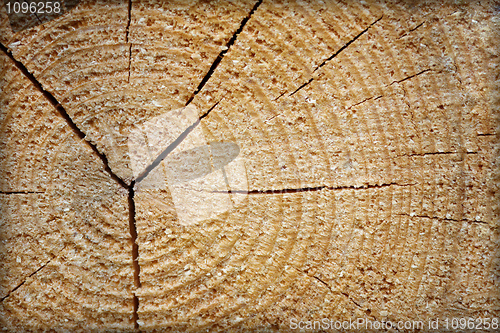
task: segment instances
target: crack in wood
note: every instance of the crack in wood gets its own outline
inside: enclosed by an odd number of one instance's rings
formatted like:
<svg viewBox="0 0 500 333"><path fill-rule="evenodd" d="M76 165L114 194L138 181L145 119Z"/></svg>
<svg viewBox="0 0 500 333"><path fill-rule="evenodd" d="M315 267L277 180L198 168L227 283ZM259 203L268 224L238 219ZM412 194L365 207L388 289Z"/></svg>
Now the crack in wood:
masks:
<svg viewBox="0 0 500 333"><path fill-rule="evenodd" d="M358 302L357 302L347 293L343 291L334 291L330 285L317 276L314 275L312 276L294 266L292 266L294 269L310 278L317 280L318 282L322 284L333 294L341 294L354 304L359 308L366 311L367 310L371 312L372 311L367 308L362 307Z"/></svg>
<svg viewBox="0 0 500 333"><path fill-rule="evenodd" d="M43 194L46 192L42 191L0 191L0 194L10 195L13 194Z"/></svg>
<svg viewBox="0 0 500 333"><path fill-rule="evenodd" d="M420 153L416 153L404 154L396 155L396 157L402 157L406 156L407 157L418 156L423 157L421 156L436 155L448 155L459 154L474 155L479 153L474 151L470 152L471 151L457 152L459 151L455 152L432 152Z"/></svg>
<svg viewBox="0 0 500 333"><path fill-rule="evenodd" d="M286 94L286 91L285 91L282 93L277 97L272 101L276 101L280 98Z"/></svg>
<svg viewBox="0 0 500 333"><path fill-rule="evenodd" d="M347 110L349 110L354 107L371 100L376 100L383 97L383 95L379 95L377 96L373 96L365 99L360 102L359 102L348 107Z"/></svg>
<svg viewBox="0 0 500 333"><path fill-rule="evenodd" d="M130 83L131 67L131 57L132 47L132 43L129 44L129 49L128 66L128 73L127 82Z"/></svg>
<svg viewBox="0 0 500 333"><path fill-rule="evenodd" d="M334 187L324 186L310 187L300 188L278 189L274 190L270 189L266 190L253 190L249 191L241 190L217 191L212 191L209 193L216 193L239 194L248 194L252 195L257 194L277 194L290 193L309 192L325 190L338 190L353 189L358 190L374 188L380 188L392 186L400 186L402 187L419 185L417 184L406 184L390 183L385 184L363 185L358 187L354 186L344 186Z"/></svg>
<svg viewBox="0 0 500 333"><path fill-rule="evenodd" d="M399 80L393 81L390 85L397 83L401 83L407 80L411 79L415 77L423 74L430 71L435 71L432 69L425 69L415 74L411 75ZM440 73L440 71L437 71L437 73Z"/></svg>
<svg viewBox="0 0 500 333"><path fill-rule="evenodd" d="M234 44L238 36L243 30L245 26L251 17L257 9L261 4L263 0L258 0L255 4L252 9L246 17L241 21L239 28L235 32L224 48L219 54L214 61L206 74L201 81L196 89L186 103L185 106L189 105L198 93L202 90L205 85L209 80L220 63L233 44Z"/></svg>
<svg viewBox="0 0 500 333"><path fill-rule="evenodd" d="M34 271L29 275L19 284L7 293L7 295L0 299L0 302L2 302L7 298L13 293L26 283L27 280L36 274L48 265L52 260L56 259L59 255L65 248L64 246L60 251L58 251L56 255L52 255L54 256L46 262L40 267Z"/></svg>
<svg viewBox="0 0 500 333"><path fill-rule="evenodd" d="M310 78L309 80L300 86L294 91L288 95L289 97L292 96L302 89L309 84L314 80L314 78Z"/></svg>
<svg viewBox="0 0 500 333"><path fill-rule="evenodd" d="M137 235L135 219L134 186L134 182L129 185L111 170L106 155L100 152L94 144L86 140L86 135L73 121L67 112L64 108L51 93L45 90L42 85L28 70L20 61L16 60L10 51L0 42L0 48L11 60L15 65L31 82L53 106L65 120L67 124L82 141L89 145L92 150L101 160L104 165L104 169L110 176L113 179L124 188L128 190L129 216L129 226L132 242L132 251L134 275L134 282L136 287L140 287L140 282L139 277L140 269L138 261L138 245L136 241ZM134 310L133 315L134 325L137 330L138 327L138 316L137 312L139 304L137 297L134 292L133 299L133 304ZM48 264L48 261L45 265L30 275L30 277ZM16 290L24 284L25 281L11 291L11 292ZM2 301L11 294L9 293ZM128 40L128 32L127 37Z"/></svg>
<svg viewBox="0 0 500 333"><path fill-rule="evenodd" d="M362 306L347 293L343 291L337 291L337 293L339 293L343 295L345 297L351 302L357 306L358 308L362 310L369 315L371 313L371 309L370 309L366 307L366 308ZM324 281L318 277L316 276L312 276L312 277L327 287L330 291L330 292L335 293L329 284Z"/></svg>
<svg viewBox="0 0 500 333"><path fill-rule="evenodd" d="M37 14L36 11L33 13L36 18L40 24L44 24L43 23Z"/></svg>
<svg viewBox="0 0 500 333"><path fill-rule="evenodd" d="M129 41L129 32L131 21L131 14L132 4L132 0L129 0L128 3L128 19L126 27L126 43L130 42Z"/></svg>
<svg viewBox="0 0 500 333"><path fill-rule="evenodd" d="M313 73L325 65L334 58L347 48L364 34L375 24L383 18L383 15L377 19L361 32L344 45L332 55L326 59L319 65L313 70ZM306 82L300 86L298 88L288 95L289 97L295 94L315 80L314 76L313 78L311 78Z"/></svg>
<svg viewBox="0 0 500 333"><path fill-rule="evenodd" d="M149 166L136 178L135 183L139 183L147 177L149 173L157 167L172 151L180 145L183 141L201 122L201 120L208 116L213 109L223 100L221 99L216 103L206 112L202 115L191 125L184 130L171 144L167 146Z"/></svg>
<svg viewBox="0 0 500 333"><path fill-rule="evenodd" d="M477 223L484 224L489 224L488 222L479 220L459 219L448 218L444 217L440 217L434 216L434 217L426 215L420 215L404 213L394 214L396 215L403 216L416 217L420 218L437 219L446 221L459 222Z"/></svg>
<svg viewBox="0 0 500 333"><path fill-rule="evenodd" d="M65 109L50 92L44 89L42 85L26 67L19 61L15 59L10 50L1 43L0 44L0 49L13 61L15 65L23 74L26 78L30 80L34 87L42 93L44 97L48 100L64 119L67 124L80 139L86 143L101 160L104 165L104 169L111 177L114 180L123 187L127 189L128 185L123 180L110 169L106 155L98 150L96 145L86 139L86 135L73 121Z"/></svg>
<svg viewBox="0 0 500 333"><path fill-rule="evenodd" d="M135 207L134 194L135 196L134 187L135 183L132 182L128 190L129 217L129 229L131 237L132 245L132 262L134 274L134 284L136 288L141 288L140 273L140 267L138 258L139 256L139 249L137 241L137 229L135 217ZM137 329L139 328L138 321L138 314L139 300L135 292L133 294L133 316L134 328Z"/></svg>
<svg viewBox="0 0 500 333"><path fill-rule="evenodd" d="M415 27L411 29L398 38L399 39L403 38L405 36L414 31L420 27L425 23L427 22L425 21L422 22Z"/></svg>
<svg viewBox="0 0 500 333"><path fill-rule="evenodd" d="M128 71L128 77L127 82L130 83L131 60L132 44L131 42L130 44L129 41L129 37L131 20L132 0L129 0L128 3L128 20L126 28L126 43L129 43Z"/></svg>
<svg viewBox="0 0 500 333"><path fill-rule="evenodd" d="M330 61L338 55L347 48L358 39L368 31L369 29L383 18L383 15L377 19L361 32L348 42L332 55L328 58L323 61L313 72L315 72L322 67L328 62Z"/></svg>

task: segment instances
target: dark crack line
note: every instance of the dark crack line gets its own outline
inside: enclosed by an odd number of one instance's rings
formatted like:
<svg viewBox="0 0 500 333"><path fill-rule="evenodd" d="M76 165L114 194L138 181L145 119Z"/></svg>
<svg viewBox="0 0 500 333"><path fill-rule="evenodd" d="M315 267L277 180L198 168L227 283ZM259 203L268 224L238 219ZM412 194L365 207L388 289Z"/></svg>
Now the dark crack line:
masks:
<svg viewBox="0 0 500 333"><path fill-rule="evenodd" d="M280 98L286 94L286 91L282 93L277 97L272 101L276 101Z"/></svg>
<svg viewBox="0 0 500 333"><path fill-rule="evenodd" d="M131 14L132 4L132 0L129 0L128 3L128 19L126 29L126 43L130 42L129 41L129 32L131 21Z"/></svg>
<svg viewBox="0 0 500 333"><path fill-rule="evenodd" d="M43 23L35 11L34 13L33 13L36 18L39 22L40 24L44 24Z"/></svg>
<svg viewBox="0 0 500 333"><path fill-rule="evenodd" d="M0 191L0 194L10 195L11 194L43 194L46 192L40 191Z"/></svg>
<svg viewBox="0 0 500 333"><path fill-rule="evenodd" d="M418 156L423 157L421 156L434 155L445 155L462 154L471 155L478 154L478 152L472 152L467 151L463 152L433 152L423 153L419 153L405 154L395 156L397 157L401 157L408 156L406 157Z"/></svg>
<svg viewBox="0 0 500 333"><path fill-rule="evenodd" d="M139 249L137 241L137 229L135 217L135 206L134 195L135 197L134 186L135 184L133 180L128 190L129 218L129 229L131 237L132 247L132 262L134 274L134 284L137 289L141 287L140 275L139 254ZM139 300L135 292L133 294L133 316L134 328L137 329L139 328L138 320L138 316Z"/></svg>
<svg viewBox="0 0 500 333"><path fill-rule="evenodd" d="M0 302L2 302L18 289L25 284L27 280L33 276L47 266L51 261L57 257L58 256L55 256L49 260L39 268L33 272L22 282L14 288L7 293L7 295L0 299Z"/></svg>
<svg viewBox="0 0 500 333"><path fill-rule="evenodd" d="M400 39L412 32L421 27L426 21L424 21L422 22L415 27L411 29L398 38L399 39Z"/></svg>
<svg viewBox="0 0 500 333"><path fill-rule="evenodd" d="M324 281L320 278L316 276L311 276L305 272L293 266L292 267L294 268L301 273L302 273L308 277L312 278L316 280L325 286L331 293L336 294L340 293L341 294L347 298L347 299L353 303L358 307L363 310L366 310L361 305L349 296L350 295L345 292L341 291L333 291L333 290L329 284Z"/></svg>
<svg viewBox="0 0 500 333"><path fill-rule="evenodd" d="M349 110L354 107L371 100L373 99L374 100L378 99L383 97L383 95L378 95L380 96L373 96L365 99L348 107L347 110Z"/></svg>
<svg viewBox="0 0 500 333"><path fill-rule="evenodd" d="M263 0L258 0L252 9L246 17L242 21L239 27L225 46L225 48L221 51L212 64L209 70L200 83L194 92L188 100L185 105L189 105L198 93L200 92L211 77L218 66L227 52L228 52L230 48L235 42L238 36L243 30L245 26L253 14L261 4Z"/></svg>
<svg viewBox="0 0 500 333"><path fill-rule="evenodd" d="M297 88L296 90L289 94L289 96L292 96L305 87L309 84L314 80L314 78L310 78L309 80Z"/></svg>
<svg viewBox="0 0 500 333"><path fill-rule="evenodd" d="M432 71L432 69L424 69L426 70L422 70L422 71L412 75L404 78L400 80L394 81L389 85L391 85L397 83L401 83L405 81L413 78L420 75L430 71Z"/></svg>
<svg viewBox="0 0 500 333"><path fill-rule="evenodd" d="M15 59L10 51L0 42L0 49L13 61L16 66L31 82L53 106L65 120L67 124L81 140L87 143L94 152L101 160L107 173L118 183L129 192L129 226L132 242L133 243L132 250L134 277L134 282L136 287L140 287L140 283L139 276L140 270L138 262L138 246L136 241L137 235L135 220L134 186L134 182L129 186L110 169L107 158L104 153L99 152L95 145L85 139L86 136L84 132L78 128L64 108L51 93L45 90L37 79L28 70L23 64ZM134 311L133 315L134 325L138 329L138 316L137 311L139 306L137 297L134 292L133 305L134 303ZM25 283L25 281L12 290L2 301L12 292L16 290ZM49 263L50 261L29 276L30 277L35 274Z"/></svg>
<svg viewBox="0 0 500 333"><path fill-rule="evenodd" d="M339 292L343 295L358 307L359 307L359 308L364 310L364 308L357 302L353 299L352 299L348 293L344 292Z"/></svg>
<svg viewBox="0 0 500 333"><path fill-rule="evenodd" d="M124 188L128 188L128 185L110 169L107 157L97 149L96 145L86 140L86 136L84 132L78 128L62 105L57 100L52 94L44 89L42 85L28 70L20 61L16 60L10 51L0 42L0 49L13 61L16 66L23 74L27 78L31 81L31 82L43 95L53 106L65 120L67 124L81 140L87 143L94 152L101 160L107 173L118 183Z"/></svg>
<svg viewBox="0 0 500 333"><path fill-rule="evenodd" d="M126 43L129 43L129 37L131 20L132 0L129 0L128 3L128 20L126 28ZM131 42L129 45L129 49L128 68L128 78L127 82L130 83L131 60L132 44Z"/></svg>
<svg viewBox="0 0 500 333"><path fill-rule="evenodd" d="M135 195L134 187L135 183L133 180L128 188L129 221L129 229L132 245L132 261L134 277L134 284L136 289L141 288L139 257L139 247L137 241L137 227L135 217L136 213L134 197ZM131 69L132 43L129 43L130 28L131 20L132 0L128 0L128 19L126 29L126 41L129 45L128 64L128 75L127 82L130 83ZM134 329L139 330L138 316L139 300L135 291L133 294L133 313L132 320L134 324Z"/></svg>
<svg viewBox="0 0 500 333"><path fill-rule="evenodd" d="M434 71L431 69L427 69L420 72L404 78L400 80L394 81L382 87L388 87L396 83L400 83L430 71ZM379 95L377 96L373 96L365 99L359 102L354 104L347 108L348 110L358 105L370 100L376 100L381 98L385 96L383 95ZM403 86L401 86L403 90L404 95L406 96L406 92ZM409 107L410 107L408 103L404 103Z"/></svg>
<svg viewBox="0 0 500 333"><path fill-rule="evenodd" d="M321 63L313 72L315 72L322 67L328 62L330 61L337 56L343 51L347 48L364 34L374 25L378 22L383 18L383 14L382 16L369 25L369 26L357 35L343 46L336 52L328 58Z"/></svg>
<svg viewBox="0 0 500 333"><path fill-rule="evenodd" d="M314 280L315 279L324 285L333 292L329 284L328 284L324 281L318 277L317 276L313 276Z"/></svg>
<svg viewBox="0 0 500 333"><path fill-rule="evenodd" d="M296 188L288 189L266 190L253 190L249 191L241 190L217 191L213 191L210 193L216 193L239 194L247 194L251 195L258 194L277 194L290 193L309 192L325 190L338 190L353 189L358 190L374 188L380 188L392 186L402 186L400 187L409 186L414 186L418 184L409 184L387 183L389 184L371 185L366 185L358 187L354 186L342 186L336 187L322 186L314 187Z"/></svg>
<svg viewBox="0 0 500 333"><path fill-rule="evenodd" d="M313 73L325 65L334 58L347 48L364 34L375 24L383 18L383 14L381 17L376 20L372 23L366 28L352 39L344 45L332 55L326 59L318 66L313 70ZM295 90L287 96L291 96L295 94L302 89L314 81L315 78L310 78L309 80L300 86Z"/></svg>
<svg viewBox="0 0 500 333"><path fill-rule="evenodd" d="M207 117L212 110L219 104L221 100L216 103L205 113L197 119L195 123L194 123L184 130L184 131L176 140L166 147L158 157L136 178L135 183L139 183L148 176L148 174L160 164L173 150L179 146L182 142L200 123L203 118Z"/></svg>
<svg viewBox="0 0 500 333"><path fill-rule="evenodd" d="M128 66L128 73L127 82L130 83L131 69L131 57L132 47L132 43L129 44L129 49Z"/></svg>
<svg viewBox="0 0 500 333"><path fill-rule="evenodd" d="M489 226L489 223L485 221L475 220L462 219L460 220L450 218L440 217L433 217L425 215L413 215L405 213L399 213L401 214L396 214L394 215L405 216L422 218L437 219L446 221L459 222L477 223L484 224L488 224Z"/></svg>
<svg viewBox="0 0 500 333"><path fill-rule="evenodd" d="M477 136L494 136L497 134L491 133L481 133L477 134Z"/></svg>

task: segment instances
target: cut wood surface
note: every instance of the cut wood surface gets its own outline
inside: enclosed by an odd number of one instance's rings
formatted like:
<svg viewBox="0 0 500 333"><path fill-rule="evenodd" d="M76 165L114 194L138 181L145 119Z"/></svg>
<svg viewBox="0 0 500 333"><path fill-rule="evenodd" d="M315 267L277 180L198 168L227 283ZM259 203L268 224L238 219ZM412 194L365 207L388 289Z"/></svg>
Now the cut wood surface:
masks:
<svg viewBox="0 0 500 333"><path fill-rule="evenodd" d="M496 1L292 1L276 0L242 1L83 1L69 1L60 16L18 18L7 14L5 3L0 11L0 326L7 331L289 332L295 323L329 319L330 323L361 319L382 322L424 322L460 318L500 318L500 4ZM413 331L403 327L393 331Z"/></svg>

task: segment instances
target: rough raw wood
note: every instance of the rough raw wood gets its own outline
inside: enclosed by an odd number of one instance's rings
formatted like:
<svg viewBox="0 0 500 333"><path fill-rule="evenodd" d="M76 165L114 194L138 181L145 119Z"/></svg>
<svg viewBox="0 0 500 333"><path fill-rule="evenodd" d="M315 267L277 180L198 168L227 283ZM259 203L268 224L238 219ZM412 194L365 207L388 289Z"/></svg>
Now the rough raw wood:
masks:
<svg viewBox="0 0 500 333"><path fill-rule="evenodd" d="M64 15L29 29L13 32L4 8L0 9L0 232L0 325L10 331L64 330L173 331L288 331L291 319L308 320L366 318L379 321L430 320L457 317L500 317L500 160L499 13L496 1L424 2L257 1L216 2L108 1L82 1Z"/></svg>

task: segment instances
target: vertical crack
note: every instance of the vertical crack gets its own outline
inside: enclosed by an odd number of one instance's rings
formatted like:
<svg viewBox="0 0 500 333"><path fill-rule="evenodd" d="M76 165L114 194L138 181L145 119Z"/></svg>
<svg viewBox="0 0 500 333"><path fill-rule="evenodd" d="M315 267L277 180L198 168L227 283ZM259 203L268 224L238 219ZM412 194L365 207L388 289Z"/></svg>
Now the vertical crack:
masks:
<svg viewBox="0 0 500 333"><path fill-rule="evenodd" d="M138 258L139 254L139 250L137 242L137 230L135 218L135 207L134 194L135 196L134 188L135 182L133 181L128 189L129 218L129 228L131 237L132 245L132 253L134 277L134 285L136 289L141 288L140 275L140 268ZM138 316L139 300L135 291L133 294L133 316L134 328L137 329L139 328L138 321Z"/></svg>
<svg viewBox="0 0 500 333"><path fill-rule="evenodd" d="M201 91L212 75L222 60L225 55L229 50L231 46L235 43L237 37L243 30L248 21L260 5L263 0L258 0L252 9L246 17L242 21L239 27L235 32L229 41L225 46L225 47L219 54L215 60L212 64L209 70L200 83L197 88L188 100L185 105L189 105L196 95Z"/></svg>
<svg viewBox="0 0 500 333"><path fill-rule="evenodd" d="M128 68L128 77L127 82L130 83L131 60L132 44L133 43L129 43L129 37L131 20L132 0L129 0L128 3L128 20L126 28L126 43L129 44L129 49Z"/></svg>
<svg viewBox="0 0 500 333"><path fill-rule="evenodd" d="M131 20L131 14L132 4L132 0L129 0L128 3L128 20L126 28L126 41L128 44L129 40L129 32Z"/></svg>
<svg viewBox="0 0 500 333"><path fill-rule="evenodd" d="M132 245L132 260L134 279L134 285L136 289L141 288L140 275L140 267L138 259L139 255L139 249L137 241L137 229L135 217L135 203L134 198L135 194L134 189L135 181L132 181L128 189L129 220L129 229ZM126 42L129 46L128 55L128 73L127 82L130 83L131 67L132 43L129 43L130 28L131 20L132 0L128 0L128 19L126 29ZM133 293L133 313L132 320L134 324L134 329L138 331L139 327L138 319L139 300L135 290Z"/></svg>

